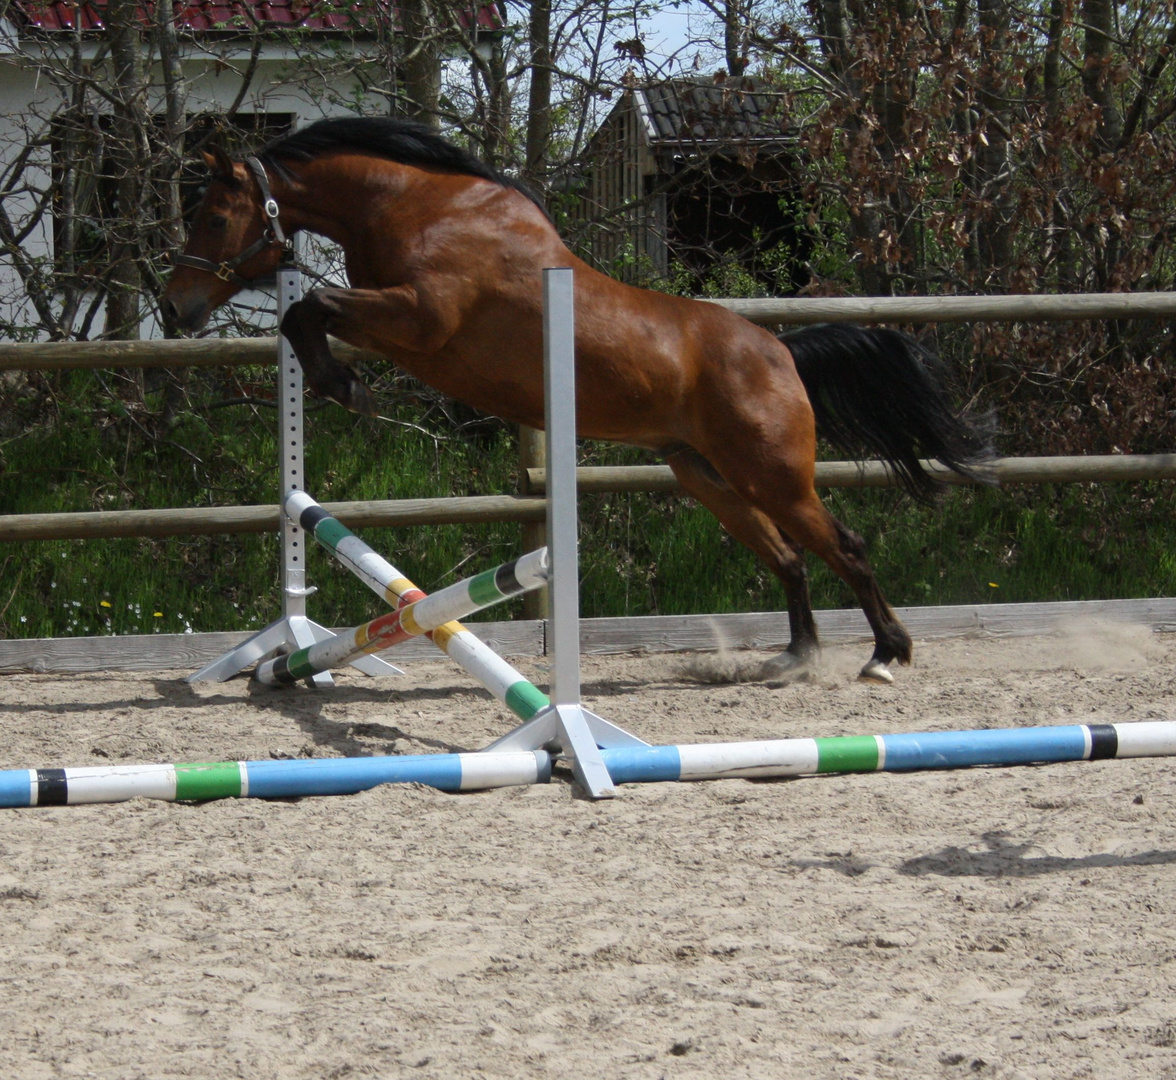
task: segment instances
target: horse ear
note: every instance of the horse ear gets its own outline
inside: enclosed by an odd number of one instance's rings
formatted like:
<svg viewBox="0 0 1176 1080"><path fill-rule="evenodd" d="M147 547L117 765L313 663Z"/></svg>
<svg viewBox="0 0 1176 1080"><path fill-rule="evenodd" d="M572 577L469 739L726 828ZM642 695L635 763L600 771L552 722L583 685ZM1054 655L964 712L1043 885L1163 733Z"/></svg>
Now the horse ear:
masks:
<svg viewBox="0 0 1176 1080"><path fill-rule="evenodd" d="M203 151L203 157L206 164L212 172L215 178L232 183L237 180L233 161L221 147L215 145L211 151Z"/></svg>

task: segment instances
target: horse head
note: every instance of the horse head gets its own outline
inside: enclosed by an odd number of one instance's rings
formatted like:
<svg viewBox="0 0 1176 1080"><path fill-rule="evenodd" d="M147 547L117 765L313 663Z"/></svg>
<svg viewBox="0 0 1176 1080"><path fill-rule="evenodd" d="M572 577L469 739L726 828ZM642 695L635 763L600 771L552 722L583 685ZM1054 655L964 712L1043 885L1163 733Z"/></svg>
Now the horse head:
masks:
<svg viewBox="0 0 1176 1080"><path fill-rule="evenodd" d="M192 331L204 326L213 310L241 290L279 267L288 244L278 219L278 206L271 193L265 168L255 156L236 163L218 148L203 155L213 175L193 220L185 250L174 259L175 267L161 301L165 322L174 329Z"/></svg>

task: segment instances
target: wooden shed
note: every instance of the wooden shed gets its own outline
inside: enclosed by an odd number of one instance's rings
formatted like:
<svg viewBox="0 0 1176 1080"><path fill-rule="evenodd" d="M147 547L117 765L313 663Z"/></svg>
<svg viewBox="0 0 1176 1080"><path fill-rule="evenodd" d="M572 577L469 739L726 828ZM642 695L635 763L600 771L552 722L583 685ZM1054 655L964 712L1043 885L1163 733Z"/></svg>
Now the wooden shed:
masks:
<svg viewBox="0 0 1176 1080"><path fill-rule="evenodd" d="M665 81L629 87L588 143L580 168L564 176L559 206L565 214L568 236L581 255L600 268L626 280L652 281L685 274L699 284L723 264L735 265L773 292L794 292L804 284L808 241L795 212L799 200L796 137L790 128L783 98L751 78L702 78Z"/></svg>

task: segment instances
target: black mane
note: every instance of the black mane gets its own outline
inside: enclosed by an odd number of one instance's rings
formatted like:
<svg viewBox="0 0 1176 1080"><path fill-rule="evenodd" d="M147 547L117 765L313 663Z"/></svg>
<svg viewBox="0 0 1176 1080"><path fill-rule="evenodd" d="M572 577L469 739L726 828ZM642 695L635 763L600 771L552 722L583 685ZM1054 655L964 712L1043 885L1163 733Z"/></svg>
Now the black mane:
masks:
<svg viewBox="0 0 1176 1080"><path fill-rule="evenodd" d="M422 123L404 119L384 117L340 117L319 120L269 144L258 154L262 161L281 172L281 160L307 161L333 150L352 150L412 166L439 167L474 176L520 191L543 209L542 202L525 185L477 158L473 154L444 138Z"/></svg>

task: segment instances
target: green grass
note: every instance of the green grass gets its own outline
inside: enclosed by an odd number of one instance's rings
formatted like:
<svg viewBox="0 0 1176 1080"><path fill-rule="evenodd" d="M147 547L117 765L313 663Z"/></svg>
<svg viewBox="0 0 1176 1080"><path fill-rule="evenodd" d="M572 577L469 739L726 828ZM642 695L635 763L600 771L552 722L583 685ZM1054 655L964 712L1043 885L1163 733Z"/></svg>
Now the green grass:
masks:
<svg viewBox="0 0 1176 1080"><path fill-rule="evenodd" d="M1171 485L1157 484L1053 485L997 490L957 488L948 491L931 507L922 507L895 491L826 491L825 502L847 525L864 536L882 589L894 606L906 606L1130 598L1176 595L1176 523L1166 511ZM628 614L773 610L782 604L782 590L757 560L718 529L709 514L690 502L659 496L610 496L612 527L586 536L583 564L585 614L616 614L614 595L603 590L615 552L630 566L628 598L635 602ZM849 589L813 556L808 557L814 605L819 608L855 607L856 601ZM609 608L595 610L598 595ZM632 507L637 498L653 506Z"/></svg>
<svg viewBox="0 0 1176 1080"><path fill-rule="evenodd" d="M1176 595L1176 526L1166 512L1171 485L1158 484L1042 485L1001 490L953 489L933 508L916 507L896 493L843 492L828 498L832 509L865 535L888 596L896 606L1132 598ZM843 586L823 575L821 606L847 606L852 602Z"/></svg>
<svg viewBox="0 0 1176 1080"><path fill-rule="evenodd" d="M1146 597L1176 594L1176 525L1169 512L1169 483L949 490L933 508L919 507L896 491L827 491L826 504L850 527L865 536L883 591L895 606ZM205 376L185 381L186 404L165 427L159 421L163 391L148 392L142 406L128 406L100 373L75 372L57 379L54 411L0 442L0 514L274 502L278 501L274 411L256 406L215 404L233 397L242 374ZM0 544L0 636L29 637L254 629L271 621L280 611L277 537L240 535L151 540L57 541ZM782 606L782 590L756 560L721 531L709 514L685 499L667 495L585 495L581 501L581 603L585 617L769 610ZM513 437L499 425L483 425L474 438L459 438L422 399L402 391L394 415L403 423L377 423L352 417L335 406L307 411L307 487L321 501L499 493L517 490L517 457ZM520 526L507 524L362 530L365 540L428 591L521 554ZM353 625L380 613L380 603L323 552L309 556L309 579L320 588L308 603L313 618L327 625ZM855 607L854 597L819 562L809 560L816 607ZM651 461L632 449L585 447L592 464ZM522 606L518 600L485 613L488 619L517 617Z"/></svg>

